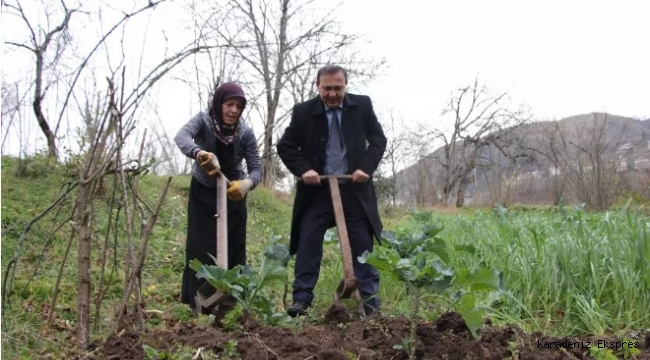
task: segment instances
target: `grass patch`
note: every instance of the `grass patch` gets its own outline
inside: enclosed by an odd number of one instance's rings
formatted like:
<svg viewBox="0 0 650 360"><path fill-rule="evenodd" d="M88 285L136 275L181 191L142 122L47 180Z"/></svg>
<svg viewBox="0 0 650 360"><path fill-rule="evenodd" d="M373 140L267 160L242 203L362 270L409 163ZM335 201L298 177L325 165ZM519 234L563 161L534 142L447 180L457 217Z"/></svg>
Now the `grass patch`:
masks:
<svg viewBox="0 0 650 360"><path fill-rule="evenodd" d="M585 212L579 209L553 208L524 208L513 210L497 209L419 210L392 209L381 217L386 230L414 229L429 221L444 227L439 235L451 249L458 245L474 245L477 250L475 255L449 250L450 262L459 268L493 267L502 271L507 293L501 296L477 296L477 301L496 323L514 323L528 330L563 336L568 335L622 333L650 328L650 220L647 214L624 207L608 212ZM76 321L77 249L74 240L64 272L53 325L49 330L42 327L56 277L70 234L69 215L75 201L71 197L59 210L49 214L31 228L24 241L14 287L5 310L2 332L2 357L8 359L38 357L66 358L70 351L71 333ZM187 307L179 303L186 233L187 200L190 176L174 176L168 196L151 237L143 278L143 293L146 309L159 311L149 317L147 325L152 328L166 326L166 320L193 322L206 321L204 317L194 318ZM50 166L41 158L21 160L2 157L2 250L3 278L6 265L18 250L18 238L29 222L63 193L65 184L72 180L70 169L63 165ZM292 197L258 188L249 194L248 257L251 265L258 266L264 251L274 240L288 244ZM343 276L340 251L335 240L325 242L323 261L313 307L308 318L299 320L294 326L319 320L332 303L336 287ZM109 261L106 270L107 287L97 332L91 334L94 339L102 339L110 329L114 308L122 297L123 274L120 263L125 257L125 237L109 238L108 257L119 261ZM99 259L104 243L113 188L113 181L107 177L101 196L95 200L92 285L96 288L99 278ZM381 279L379 292L383 313L409 316L410 305L404 284L385 276ZM138 184L143 201L153 209L166 181L166 176L145 175ZM422 306L422 318L431 320L449 308L435 301ZM293 277L294 258L288 263L289 293ZM278 288L276 294L279 302L284 289Z"/></svg>

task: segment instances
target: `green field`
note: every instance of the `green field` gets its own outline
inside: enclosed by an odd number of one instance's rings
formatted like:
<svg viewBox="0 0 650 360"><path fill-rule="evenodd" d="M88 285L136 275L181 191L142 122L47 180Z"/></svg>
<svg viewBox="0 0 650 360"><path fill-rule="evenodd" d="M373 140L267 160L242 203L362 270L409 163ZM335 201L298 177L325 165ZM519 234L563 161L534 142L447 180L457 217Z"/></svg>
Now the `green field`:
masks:
<svg viewBox="0 0 650 360"><path fill-rule="evenodd" d="M644 209L622 207L605 213L587 212L573 206L538 209L517 208L505 209L497 206L493 209L464 209L460 211L401 210L383 218L385 229L406 233L417 231L422 224L435 224L443 228L438 235L449 247L450 262L456 268L473 269L481 266L499 269L505 288L503 292L477 293L477 303L484 308L494 324L516 324L528 332L536 331L557 336L610 334L625 336L650 328L650 220ZM7 294L9 302L3 303L2 359L48 357L59 358L69 350L70 334L66 328L73 328L76 320L76 245L74 241L64 270L55 312L54 324L49 330L43 327L55 282L70 234L69 215L74 201L70 200L62 208L47 215L30 229L19 248L19 238L30 221L52 203L62 191L62 185L71 179L66 168L47 169L41 159L18 160L2 157L2 282L7 280L6 266L18 251L20 255L12 290ZM157 310L172 317L190 322L203 321L192 317L189 310L178 302L183 264L188 176L178 176L173 179L172 186L150 242L144 274L143 295L148 310ZM94 338L100 339L110 331L114 307L122 295L122 266L126 252L124 238L105 238L113 182L106 181L103 196L95 200L93 275L93 287L98 284L101 271L101 254L106 241L108 258L105 270L107 286ZM249 201L249 257L251 264L258 265L266 248L274 241L287 242L291 209L291 197L259 189L252 192ZM340 257L335 241L328 241L312 316L317 317L329 307L342 272ZM380 291L383 313L409 316L411 306L403 283L383 276ZM167 178L146 174L138 184L144 202L153 209ZM424 319L434 319L449 308L448 302L427 299L421 312ZM477 249L474 254L454 250L455 245L472 245ZM154 316L148 319L148 327L164 326L164 322ZM283 287L271 290L280 305ZM290 281L293 264L291 260L289 267Z"/></svg>

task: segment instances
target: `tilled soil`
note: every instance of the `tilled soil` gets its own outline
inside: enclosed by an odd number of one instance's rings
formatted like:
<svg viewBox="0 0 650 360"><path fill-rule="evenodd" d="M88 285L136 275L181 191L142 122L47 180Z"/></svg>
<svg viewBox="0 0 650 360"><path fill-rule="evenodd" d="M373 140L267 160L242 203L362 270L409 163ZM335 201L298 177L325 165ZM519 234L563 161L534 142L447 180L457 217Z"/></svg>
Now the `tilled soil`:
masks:
<svg viewBox="0 0 650 360"><path fill-rule="evenodd" d="M225 358L233 357L233 348L226 354L228 342L236 345L235 351L240 359L256 359L318 360L357 359L361 360L408 359L406 352L392 347L410 336L410 319L399 317L388 317L377 314L365 319L353 319L345 307L334 306L327 311L324 324L303 326L300 331L279 327L266 327L249 320L243 325L244 330L225 331L216 324L212 327L198 328L188 323L174 323L165 329L143 334L126 333L109 338L96 353L98 359L145 359L144 344L160 351L170 352L182 345L206 352L214 352ZM446 313L433 322L420 322L416 327L417 342L415 352L417 359L518 359L522 360L543 359L592 359L589 348L601 347L604 352L603 341L609 346L619 340L612 337L555 338L539 334L527 334L513 326L497 328L488 325L483 329L479 340L473 339L462 318L457 313ZM650 334L644 334L635 339L641 353L635 359L650 359ZM621 350L612 350L620 358L624 358Z"/></svg>

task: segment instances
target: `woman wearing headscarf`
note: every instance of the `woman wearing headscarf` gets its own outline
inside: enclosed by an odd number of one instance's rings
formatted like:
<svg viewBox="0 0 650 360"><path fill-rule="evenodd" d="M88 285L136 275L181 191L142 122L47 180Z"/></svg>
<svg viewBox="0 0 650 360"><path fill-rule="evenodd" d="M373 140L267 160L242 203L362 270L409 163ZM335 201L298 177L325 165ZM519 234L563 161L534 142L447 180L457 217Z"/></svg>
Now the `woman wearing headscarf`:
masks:
<svg viewBox="0 0 650 360"><path fill-rule="evenodd" d="M216 212L216 176L220 171L231 183L227 190L228 232L228 268L246 264L246 227L247 217L246 194L260 183L262 175L261 164L254 131L240 119L246 104L245 93L237 83L225 82L216 89L209 111L201 112L190 119L178 132L174 140L182 153L194 160L189 194L185 268L182 277L181 302L188 304L194 310L196 290L204 283L206 279L198 279L193 270L189 268L189 261L197 259L204 264L215 264L208 254L216 257L216 222L214 216ZM244 159L248 175L242 168Z"/></svg>

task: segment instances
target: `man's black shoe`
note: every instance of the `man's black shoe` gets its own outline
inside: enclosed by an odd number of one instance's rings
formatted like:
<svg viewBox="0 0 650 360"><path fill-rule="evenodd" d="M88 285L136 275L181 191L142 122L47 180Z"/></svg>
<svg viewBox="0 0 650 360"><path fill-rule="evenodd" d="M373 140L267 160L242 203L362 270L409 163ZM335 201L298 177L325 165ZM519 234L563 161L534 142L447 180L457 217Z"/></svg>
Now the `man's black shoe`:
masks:
<svg viewBox="0 0 650 360"><path fill-rule="evenodd" d="M309 307L309 305L301 301L295 301L288 310L287 312L289 316L293 317L305 315L306 311Z"/></svg>
<svg viewBox="0 0 650 360"><path fill-rule="evenodd" d="M364 311L366 316L370 316L375 313L378 309L372 306L365 304L362 306L364 307Z"/></svg>

